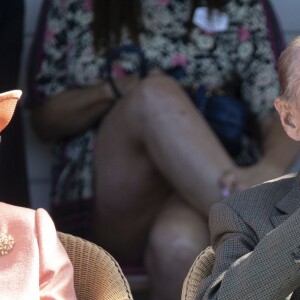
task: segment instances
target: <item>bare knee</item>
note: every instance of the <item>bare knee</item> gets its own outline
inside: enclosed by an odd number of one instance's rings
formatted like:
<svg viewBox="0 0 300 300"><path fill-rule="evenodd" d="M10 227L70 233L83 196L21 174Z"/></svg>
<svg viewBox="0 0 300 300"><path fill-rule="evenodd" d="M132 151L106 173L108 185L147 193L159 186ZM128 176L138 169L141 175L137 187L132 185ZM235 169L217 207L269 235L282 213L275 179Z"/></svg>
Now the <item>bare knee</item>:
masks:
<svg viewBox="0 0 300 300"><path fill-rule="evenodd" d="M146 256L146 266L151 278L153 295L153 299L179 299L183 283L188 271L199 252L205 248L208 244L208 234L205 230L201 230L206 233L201 236L201 232L197 239L194 234L190 234L189 230L183 226L179 227L173 226L162 226L157 227L151 232L148 244Z"/></svg>
<svg viewBox="0 0 300 300"><path fill-rule="evenodd" d="M182 102L182 97L188 99L182 89L175 80L165 75L161 74L158 76L150 76L142 80L139 85L136 86L135 90L131 92L128 96L123 99L127 110L131 117L137 117L144 122L148 120L149 116L151 117L156 116L160 114L164 114L170 110L170 107L173 107L174 102L178 101ZM176 97L173 95L176 94ZM181 97L179 97L181 93Z"/></svg>
<svg viewBox="0 0 300 300"><path fill-rule="evenodd" d="M158 266L164 270L169 271L169 267L174 264L174 261L185 270L190 266L197 255L201 246L202 242L200 242L189 235L185 235L183 231L178 230L176 233L166 229L167 230L156 230L151 233L148 244L147 253L147 264L154 264ZM204 239L205 245L207 242L207 236L205 236L201 238Z"/></svg>

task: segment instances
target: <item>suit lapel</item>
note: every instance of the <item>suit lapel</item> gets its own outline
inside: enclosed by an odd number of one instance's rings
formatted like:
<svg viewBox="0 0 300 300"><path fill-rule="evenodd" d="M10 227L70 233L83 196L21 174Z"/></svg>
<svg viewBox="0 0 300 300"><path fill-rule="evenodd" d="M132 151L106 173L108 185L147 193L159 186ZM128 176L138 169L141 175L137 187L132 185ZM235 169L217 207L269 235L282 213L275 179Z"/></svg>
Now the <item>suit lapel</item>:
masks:
<svg viewBox="0 0 300 300"><path fill-rule="evenodd" d="M289 193L279 201L276 203L275 208L276 208L274 212L270 217L270 220L274 227L275 228L285 221L286 219L300 207L300 173L298 173L298 174L295 178L294 186L293 187Z"/></svg>

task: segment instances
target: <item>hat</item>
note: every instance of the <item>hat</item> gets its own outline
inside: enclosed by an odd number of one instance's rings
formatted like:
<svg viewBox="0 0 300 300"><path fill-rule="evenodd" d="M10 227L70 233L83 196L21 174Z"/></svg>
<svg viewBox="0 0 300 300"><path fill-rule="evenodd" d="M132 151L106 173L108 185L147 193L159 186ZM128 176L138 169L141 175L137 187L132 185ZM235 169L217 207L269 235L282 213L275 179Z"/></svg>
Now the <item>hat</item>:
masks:
<svg viewBox="0 0 300 300"><path fill-rule="evenodd" d="M12 117L16 107L16 105L22 94L22 90L11 90L11 91L0 93L0 132L8 125Z"/></svg>

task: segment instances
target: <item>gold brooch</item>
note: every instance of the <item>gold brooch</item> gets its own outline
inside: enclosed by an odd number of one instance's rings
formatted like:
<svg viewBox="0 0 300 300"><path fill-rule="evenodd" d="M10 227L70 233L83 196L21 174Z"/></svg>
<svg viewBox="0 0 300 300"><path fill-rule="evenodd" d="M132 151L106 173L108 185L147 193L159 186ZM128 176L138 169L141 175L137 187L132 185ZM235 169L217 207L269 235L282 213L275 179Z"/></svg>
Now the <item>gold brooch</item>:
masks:
<svg viewBox="0 0 300 300"><path fill-rule="evenodd" d="M1 232L0 235L0 255L3 256L4 256L10 253L12 250L14 246L15 242L14 243L14 238L10 235L7 234L3 232Z"/></svg>

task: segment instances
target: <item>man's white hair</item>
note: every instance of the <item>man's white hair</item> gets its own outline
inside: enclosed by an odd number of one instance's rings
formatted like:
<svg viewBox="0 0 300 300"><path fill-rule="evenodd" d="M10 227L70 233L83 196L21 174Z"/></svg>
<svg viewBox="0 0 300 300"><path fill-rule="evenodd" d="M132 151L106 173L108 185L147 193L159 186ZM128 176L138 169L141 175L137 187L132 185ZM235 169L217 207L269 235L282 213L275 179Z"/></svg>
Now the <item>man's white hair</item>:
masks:
<svg viewBox="0 0 300 300"><path fill-rule="evenodd" d="M300 35L291 41L286 48L281 54L278 61L278 68L279 78L281 90L281 98L287 100L296 101L300 96Z"/></svg>

